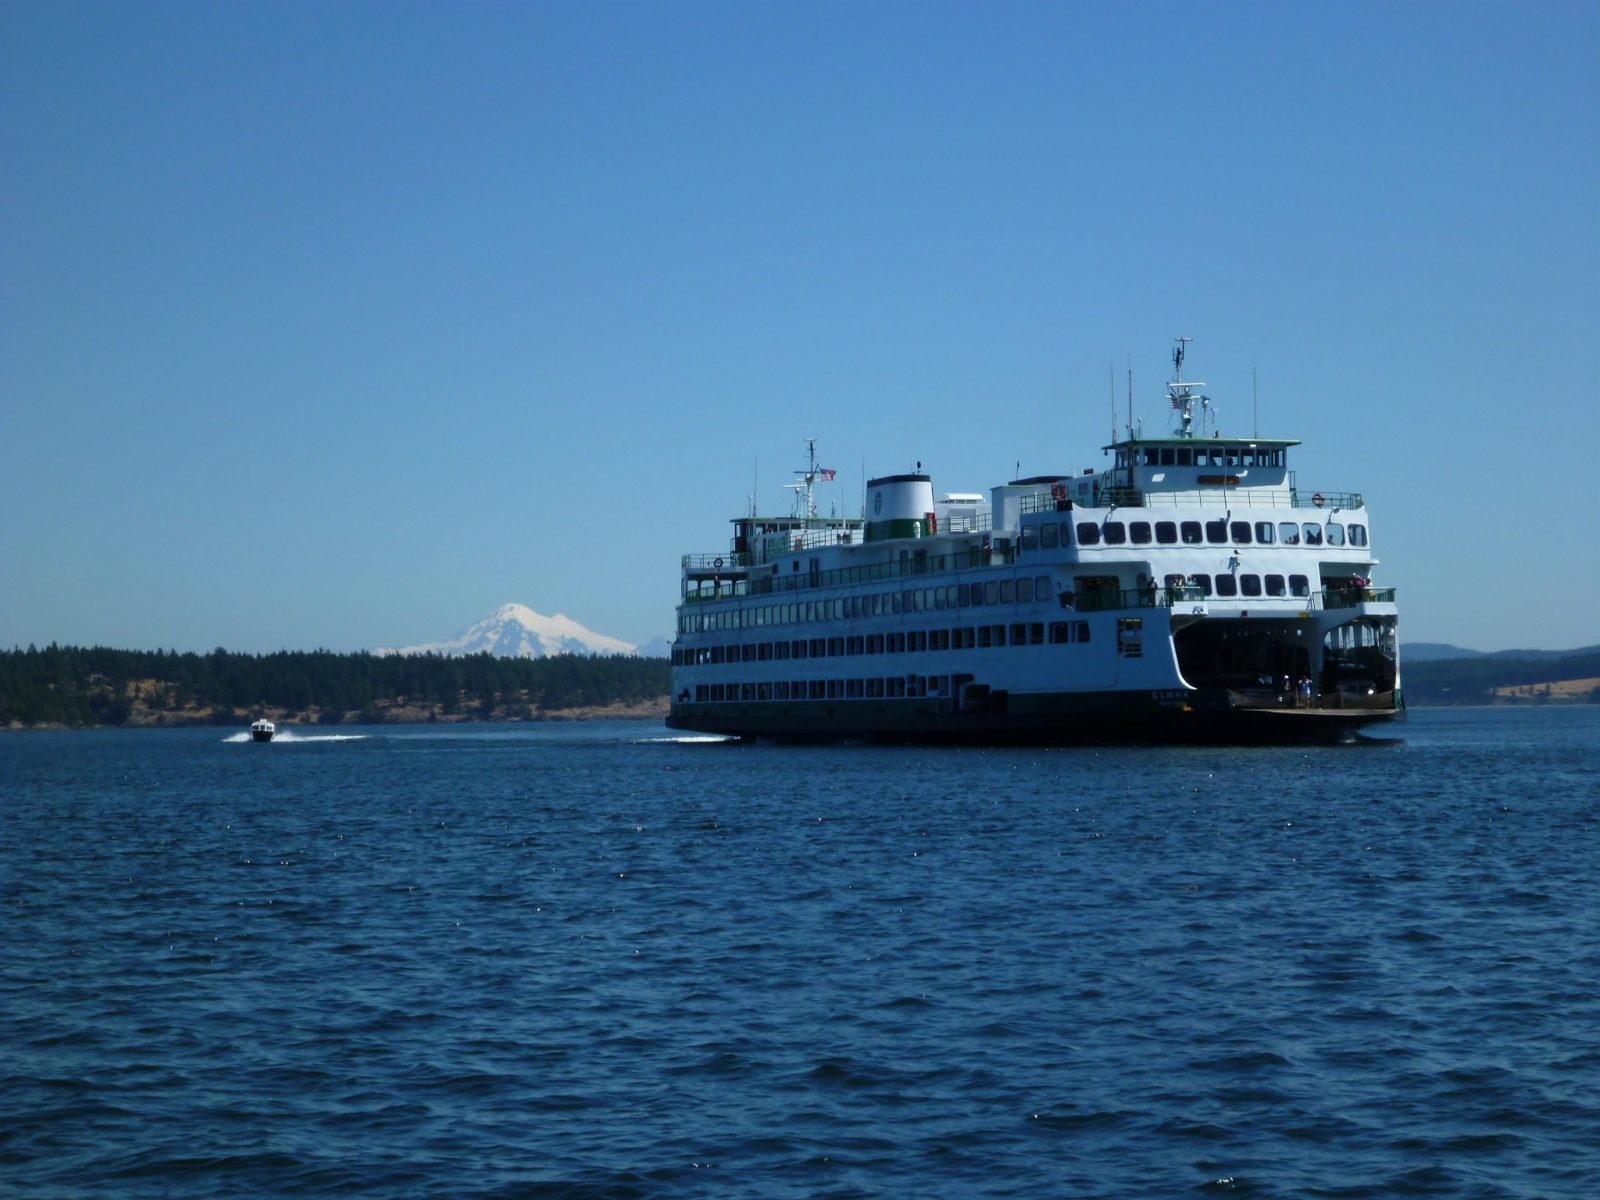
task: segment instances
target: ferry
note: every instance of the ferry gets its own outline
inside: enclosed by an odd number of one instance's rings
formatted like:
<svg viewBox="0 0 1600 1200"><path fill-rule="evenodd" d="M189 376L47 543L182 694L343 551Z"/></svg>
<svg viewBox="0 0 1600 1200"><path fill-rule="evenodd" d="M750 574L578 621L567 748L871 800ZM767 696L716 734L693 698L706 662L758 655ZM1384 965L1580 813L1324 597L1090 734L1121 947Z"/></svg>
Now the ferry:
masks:
<svg viewBox="0 0 1600 1200"><path fill-rule="evenodd" d="M269 742L273 740L276 732L274 723L265 719L259 719L252 723L250 730L252 740L256 742Z"/></svg>
<svg viewBox="0 0 1600 1200"><path fill-rule="evenodd" d="M836 473L818 466L814 439L788 516L737 516L728 550L684 555L672 663L671 728L750 739L967 743L1286 742L1347 739L1356 731L1403 717L1395 589L1378 585L1370 512L1359 492L1302 488L1289 462L1298 440L1221 435L1205 383L1182 378L1188 337L1173 350L1174 377L1166 386L1174 427L1152 438L1133 425L1106 447L1104 469L1018 478L980 493L937 492L923 469L868 479L862 516L818 515L814 489Z"/></svg>

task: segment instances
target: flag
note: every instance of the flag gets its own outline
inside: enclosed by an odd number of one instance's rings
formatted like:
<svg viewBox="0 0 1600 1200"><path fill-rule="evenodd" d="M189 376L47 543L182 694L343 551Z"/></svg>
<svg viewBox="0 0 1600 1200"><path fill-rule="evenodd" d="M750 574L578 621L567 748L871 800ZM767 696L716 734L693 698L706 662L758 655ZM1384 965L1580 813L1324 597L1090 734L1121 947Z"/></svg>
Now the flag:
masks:
<svg viewBox="0 0 1600 1200"><path fill-rule="evenodd" d="M836 473L835 469L821 468L819 472L820 479L825 482L834 480Z"/></svg>

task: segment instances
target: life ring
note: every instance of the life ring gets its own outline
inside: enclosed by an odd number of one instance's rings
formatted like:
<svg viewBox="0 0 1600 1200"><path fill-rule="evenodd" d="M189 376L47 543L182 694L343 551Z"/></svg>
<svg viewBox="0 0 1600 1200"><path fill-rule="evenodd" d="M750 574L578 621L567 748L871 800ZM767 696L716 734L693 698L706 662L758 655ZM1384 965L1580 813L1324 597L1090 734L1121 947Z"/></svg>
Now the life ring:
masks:
<svg viewBox="0 0 1600 1200"><path fill-rule="evenodd" d="M719 556L714 561L713 565L715 569L720 569L724 566L724 562L723 558Z"/></svg>
<svg viewBox="0 0 1600 1200"><path fill-rule="evenodd" d="M1318 492L1313 495L1312 499L1313 505L1319 508L1324 506L1325 502L1325 498L1323 494Z"/></svg>

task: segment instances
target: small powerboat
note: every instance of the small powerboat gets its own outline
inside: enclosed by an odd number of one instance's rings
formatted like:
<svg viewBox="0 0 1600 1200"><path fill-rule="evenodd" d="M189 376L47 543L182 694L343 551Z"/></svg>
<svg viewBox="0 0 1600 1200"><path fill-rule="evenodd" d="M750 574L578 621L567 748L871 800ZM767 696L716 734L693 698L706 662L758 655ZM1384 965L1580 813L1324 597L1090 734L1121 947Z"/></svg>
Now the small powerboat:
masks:
<svg viewBox="0 0 1600 1200"><path fill-rule="evenodd" d="M270 742L275 737L275 725L268 720L263 719L253 722L250 729L252 739L257 742Z"/></svg>

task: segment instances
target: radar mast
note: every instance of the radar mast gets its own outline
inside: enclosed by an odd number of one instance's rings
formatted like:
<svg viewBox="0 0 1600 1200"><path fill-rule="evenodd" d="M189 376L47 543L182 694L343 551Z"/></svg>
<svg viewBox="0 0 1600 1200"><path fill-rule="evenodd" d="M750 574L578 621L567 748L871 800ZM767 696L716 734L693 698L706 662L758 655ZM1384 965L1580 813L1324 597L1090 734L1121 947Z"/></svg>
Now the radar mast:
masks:
<svg viewBox="0 0 1600 1200"><path fill-rule="evenodd" d="M814 496L814 485L819 482L831 482L836 474L835 470L819 467L815 450L816 438L806 439L808 451L808 464L806 468L795 470L796 480L783 486L796 493L793 516L808 520L817 518L818 514Z"/></svg>
<svg viewBox="0 0 1600 1200"><path fill-rule="evenodd" d="M1197 391L1207 385L1202 381L1183 381L1182 369L1186 354L1186 346L1194 339L1186 336L1179 336L1172 352L1172 359L1174 366L1174 378L1166 384L1172 410L1177 414L1178 428L1176 432L1179 437L1193 438L1194 407L1198 403L1201 409L1201 432L1204 433L1204 415L1211 405L1210 398Z"/></svg>

